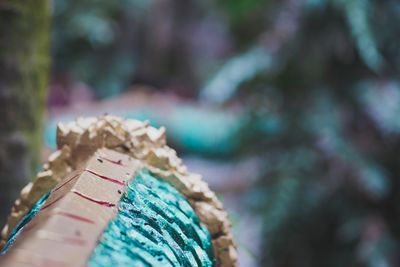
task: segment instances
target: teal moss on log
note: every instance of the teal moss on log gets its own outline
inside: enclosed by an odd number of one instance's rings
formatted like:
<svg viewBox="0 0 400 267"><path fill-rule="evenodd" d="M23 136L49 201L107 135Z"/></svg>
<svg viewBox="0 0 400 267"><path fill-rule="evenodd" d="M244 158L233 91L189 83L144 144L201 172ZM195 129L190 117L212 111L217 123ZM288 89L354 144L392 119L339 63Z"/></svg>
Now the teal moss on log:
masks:
<svg viewBox="0 0 400 267"><path fill-rule="evenodd" d="M13 244L26 225L34 218L41 209L44 204L49 196L50 196L51 192L48 192L43 196L35 203L31 209L21 220L15 227L10 234L10 235L4 247L0 252L0 256L4 255L9 249Z"/></svg>
<svg viewBox="0 0 400 267"><path fill-rule="evenodd" d="M146 171L141 171L130 183L120 201L117 216L109 223L91 257L88 266L92 267L145 266L215 266L215 259L212 248L211 237L206 227L202 224L187 200L170 184L155 177Z"/></svg>

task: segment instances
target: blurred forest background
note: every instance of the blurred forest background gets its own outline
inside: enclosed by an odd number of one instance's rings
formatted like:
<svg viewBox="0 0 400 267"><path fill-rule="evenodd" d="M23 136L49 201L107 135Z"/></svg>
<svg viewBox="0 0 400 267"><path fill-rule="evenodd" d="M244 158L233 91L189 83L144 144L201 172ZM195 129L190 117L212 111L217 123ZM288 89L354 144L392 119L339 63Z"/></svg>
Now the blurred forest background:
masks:
<svg viewBox="0 0 400 267"><path fill-rule="evenodd" d="M156 126L166 125L170 144L176 148L191 170L203 174L213 190L217 191L231 215L239 251L239 266L304 267L388 267L400 265L400 2L396 0L215 0L130 0L110 1L88 0L1 1L0 6L0 107L2 119L0 131L0 195L4 217L23 184L30 179L29 166L37 167L41 120L44 124L43 158L55 145L55 124L82 115L112 114L148 120ZM45 86L46 74L50 60L49 83ZM44 100L47 108L46 117L42 120Z"/></svg>

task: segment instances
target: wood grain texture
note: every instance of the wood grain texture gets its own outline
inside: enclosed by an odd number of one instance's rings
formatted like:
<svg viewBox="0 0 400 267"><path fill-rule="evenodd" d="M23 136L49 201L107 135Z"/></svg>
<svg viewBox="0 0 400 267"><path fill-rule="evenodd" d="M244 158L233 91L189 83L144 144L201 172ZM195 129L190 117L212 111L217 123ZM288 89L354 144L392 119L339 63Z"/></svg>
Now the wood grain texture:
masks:
<svg viewBox="0 0 400 267"><path fill-rule="evenodd" d="M86 266L88 259L97 243L99 238L111 219L115 216L117 205L125 185L138 169L139 165L137 161L126 155L106 149L100 149L89 159L84 168L76 170L69 174L53 189L51 194L36 217L27 224L12 247L6 255L0 258L0 266L8 266L12 267L25 266L55 267L70 266ZM100 178L99 175L113 179L111 180ZM100 160L104 158L109 160Z"/></svg>

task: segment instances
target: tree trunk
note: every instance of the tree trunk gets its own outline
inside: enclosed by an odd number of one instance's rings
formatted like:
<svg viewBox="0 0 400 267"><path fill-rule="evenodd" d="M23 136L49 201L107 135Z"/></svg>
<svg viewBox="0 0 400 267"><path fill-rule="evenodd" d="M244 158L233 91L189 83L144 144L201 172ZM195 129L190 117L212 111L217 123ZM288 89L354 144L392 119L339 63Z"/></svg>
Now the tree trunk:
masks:
<svg viewBox="0 0 400 267"><path fill-rule="evenodd" d="M0 129L0 224L3 224L13 202L17 197L20 190L32 176L32 171L36 172L41 144L41 132L42 122L45 105L45 99L49 66L49 24L50 20L48 0L6 0L0 2Z"/></svg>

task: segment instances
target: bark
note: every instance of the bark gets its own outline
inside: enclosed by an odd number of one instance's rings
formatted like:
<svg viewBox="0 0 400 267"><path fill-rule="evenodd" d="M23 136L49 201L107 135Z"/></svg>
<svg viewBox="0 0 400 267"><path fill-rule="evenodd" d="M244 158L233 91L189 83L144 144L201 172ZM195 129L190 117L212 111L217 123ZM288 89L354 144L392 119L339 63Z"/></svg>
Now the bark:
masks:
<svg viewBox="0 0 400 267"><path fill-rule="evenodd" d="M49 0L6 0L0 2L0 129L0 224L3 224L10 209L20 190L32 176L33 171L36 171L41 145L41 131L45 102L49 64Z"/></svg>

